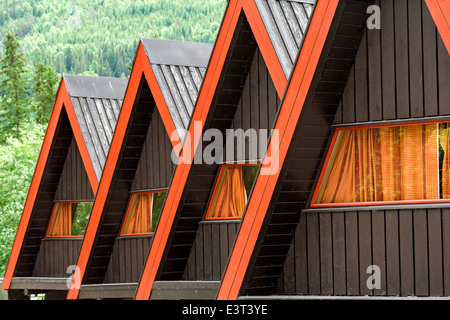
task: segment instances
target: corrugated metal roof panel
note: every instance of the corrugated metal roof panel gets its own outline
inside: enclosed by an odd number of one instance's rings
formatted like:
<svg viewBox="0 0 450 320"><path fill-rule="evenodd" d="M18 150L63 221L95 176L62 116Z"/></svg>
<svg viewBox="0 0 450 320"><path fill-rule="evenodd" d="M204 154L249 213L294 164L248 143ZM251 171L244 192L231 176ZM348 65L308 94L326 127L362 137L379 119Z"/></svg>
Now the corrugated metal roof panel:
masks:
<svg viewBox="0 0 450 320"><path fill-rule="evenodd" d="M206 68L160 65L154 64L152 67L168 108L181 139L185 138L182 129L187 129L196 103L203 78Z"/></svg>
<svg viewBox="0 0 450 320"><path fill-rule="evenodd" d="M143 45L164 98L176 128L181 139L184 139L184 131L189 125L190 121L199 93L213 47L213 44L154 39L140 39Z"/></svg>
<svg viewBox="0 0 450 320"><path fill-rule="evenodd" d="M279 59L286 77L289 78L292 71L294 63L298 55L300 47L304 39L305 33L314 9L315 0L255 0L258 9L269 36Z"/></svg>
<svg viewBox="0 0 450 320"><path fill-rule="evenodd" d="M104 167L118 119L128 81L124 79L100 77L69 75L63 75L78 122L96 175L97 179L100 180Z"/></svg>

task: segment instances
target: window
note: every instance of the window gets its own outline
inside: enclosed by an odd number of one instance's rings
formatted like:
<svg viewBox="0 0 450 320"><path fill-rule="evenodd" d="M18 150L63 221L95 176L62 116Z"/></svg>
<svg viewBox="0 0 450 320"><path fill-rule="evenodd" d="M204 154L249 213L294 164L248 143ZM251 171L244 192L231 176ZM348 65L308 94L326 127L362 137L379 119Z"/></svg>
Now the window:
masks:
<svg viewBox="0 0 450 320"><path fill-rule="evenodd" d="M92 202L83 202L77 203L61 202L55 204L47 234L48 237L77 237L83 236L88 223L89 218L92 207Z"/></svg>
<svg viewBox="0 0 450 320"><path fill-rule="evenodd" d="M154 232L162 209L166 193L167 192L144 192L142 193L136 193L131 196L131 198L127 214L125 218L125 222L123 225L121 235L127 235L148 234Z"/></svg>
<svg viewBox="0 0 450 320"><path fill-rule="evenodd" d="M337 130L333 139L332 147L324 166L325 170L320 176L318 187L313 197L312 206L368 204L394 203L439 202L450 198L449 155L450 147L450 122L428 123L385 126L376 126L361 128L349 128Z"/></svg>
<svg viewBox="0 0 450 320"><path fill-rule="evenodd" d="M218 181L214 190L207 217L209 219L216 219L220 218L224 219L237 218L241 218L244 212L247 201L255 180L258 171L259 165L223 165L220 171Z"/></svg>

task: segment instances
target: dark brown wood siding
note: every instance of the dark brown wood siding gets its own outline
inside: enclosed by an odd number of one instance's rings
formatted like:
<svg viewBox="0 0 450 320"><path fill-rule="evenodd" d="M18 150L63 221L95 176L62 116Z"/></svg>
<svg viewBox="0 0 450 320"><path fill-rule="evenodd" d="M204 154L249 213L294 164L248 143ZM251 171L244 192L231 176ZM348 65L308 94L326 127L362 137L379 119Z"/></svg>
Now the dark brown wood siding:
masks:
<svg viewBox="0 0 450 320"><path fill-rule="evenodd" d="M212 103L205 121L204 130L211 128L220 131L225 138L227 128L268 128L279 107L279 99L268 74L267 69L260 56L256 41L245 16L241 14L225 63ZM199 223L203 220L216 179L220 165L214 163L210 165L204 162L200 164L194 163L191 167L171 232L156 279L160 281L165 280L181 280L184 274L187 262L198 231ZM203 152L210 142L205 142L202 147ZM238 113L239 106L243 112ZM276 100L278 105L273 105Z"/></svg>
<svg viewBox="0 0 450 320"><path fill-rule="evenodd" d="M344 0L339 2L313 78L300 115L273 193L268 195L271 199L250 260L241 288L240 295L268 295L276 293L279 279L299 221L301 211L308 205L308 200L313 190L315 180L325 153L332 129L332 125L347 82L349 73L357 52L365 29L368 16L366 12L368 6L372 4L372 0L360 1Z"/></svg>
<svg viewBox="0 0 450 320"><path fill-rule="evenodd" d="M436 27L427 6L424 1L404 1L376 1L381 7L381 29L367 30L364 35L344 92L341 105L336 115L335 124L347 124L372 121L407 119L450 115L449 101L450 97L450 56Z"/></svg>
<svg viewBox="0 0 450 320"><path fill-rule="evenodd" d="M358 295L393 296L450 296L450 209L446 208L436 209L416 209L327 212L306 212L302 213L293 244L290 249L279 285L279 293L286 294L313 295ZM367 273L367 269L371 264L380 267L381 284L380 289L368 289L366 281L373 273Z"/></svg>
<svg viewBox="0 0 450 320"><path fill-rule="evenodd" d="M233 121L231 129L242 129L245 133L249 129L256 130L273 128L280 101L273 82L262 56L261 52L257 49L250 67L250 71L244 85L237 109ZM237 153L238 142L235 138L235 153L232 161L249 161L262 160L251 156L249 149L255 148L258 156L264 155L267 150L259 150L260 146L259 141L255 141L250 139L244 141L241 145L244 149ZM264 137L268 138L269 130Z"/></svg>
<svg viewBox="0 0 450 320"><path fill-rule="evenodd" d="M63 239L46 239L42 240L39 252L37 256L32 276L37 277L67 278L73 273L71 272L67 273L67 268L72 265L76 265L83 238L65 238Z"/></svg>
<svg viewBox="0 0 450 320"><path fill-rule="evenodd" d="M131 191L168 188L173 172L175 166L171 159L172 145L160 115L155 109L154 115L152 118L148 131L146 141L143 148L133 183Z"/></svg>
<svg viewBox="0 0 450 320"><path fill-rule="evenodd" d="M93 201L94 196L81 155L77 146L75 139L73 137L67 156L56 193L54 201Z"/></svg>
<svg viewBox="0 0 450 320"><path fill-rule="evenodd" d="M449 238L448 215L450 211L446 208L436 208L432 205L418 209L393 206L391 210L358 210L357 206L346 211L332 209L328 212L310 210L302 212L299 224L284 267L278 293L308 295L337 295L450 296ZM365 30L354 64L350 67L350 73L334 123L339 124L372 124L380 121L417 120L449 115L450 57L424 1L404 1L375 1L381 8L381 30ZM369 275L366 268L374 264L381 268L381 289L368 290L366 283Z"/></svg>
<svg viewBox="0 0 450 320"><path fill-rule="evenodd" d="M220 281L232 250L241 220L215 221L204 221L200 223L198 232L192 248L183 278L183 280L212 281Z"/></svg>
<svg viewBox="0 0 450 320"><path fill-rule="evenodd" d="M151 244L153 239L153 235L148 235L144 236L139 236L121 237L117 238L112 252L111 257L105 278L103 283L131 283L139 281L148 253Z"/></svg>

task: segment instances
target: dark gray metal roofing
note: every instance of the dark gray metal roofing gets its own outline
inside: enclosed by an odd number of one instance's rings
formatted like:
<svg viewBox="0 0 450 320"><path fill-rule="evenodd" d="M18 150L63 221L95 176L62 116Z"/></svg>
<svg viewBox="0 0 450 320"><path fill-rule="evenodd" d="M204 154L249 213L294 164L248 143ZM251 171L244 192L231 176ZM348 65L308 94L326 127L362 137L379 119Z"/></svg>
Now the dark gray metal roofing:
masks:
<svg viewBox="0 0 450 320"><path fill-rule="evenodd" d="M176 128L181 139L184 139L184 129L188 127L204 77L213 47L213 44L167 40L153 39L141 39L156 78Z"/></svg>
<svg viewBox="0 0 450 320"><path fill-rule="evenodd" d="M128 82L128 81L124 79L107 77L85 76L65 74L64 73L63 78L70 96L75 97L107 98L112 99L123 99Z"/></svg>
<svg viewBox="0 0 450 320"><path fill-rule="evenodd" d="M213 45L208 43L190 42L149 38L141 38L141 41L151 64L155 64L200 67L204 67L208 64Z"/></svg>
<svg viewBox="0 0 450 320"><path fill-rule="evenodd" d="M100 180L112 140L128 82L127 79L88 76L66 75L62 75L65 83L87 148L97 179Z"/></svg>
<svg viewBox="0 0 450 320"><path fill-rule="evenodd" d="M313 12L316 0L255 0L258 9L269 36L282 66L286 78L290 77L295 61L297 57Z"/></svg>

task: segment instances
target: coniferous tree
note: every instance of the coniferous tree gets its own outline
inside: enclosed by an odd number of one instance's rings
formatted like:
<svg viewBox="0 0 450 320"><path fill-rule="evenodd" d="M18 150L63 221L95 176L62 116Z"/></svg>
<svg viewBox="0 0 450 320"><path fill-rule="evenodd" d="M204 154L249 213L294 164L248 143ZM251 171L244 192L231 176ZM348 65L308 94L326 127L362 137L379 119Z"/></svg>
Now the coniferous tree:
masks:
<svg viewBox="0 0 450 320"><path fill-rule="evenodd" d="M7 136L12 136L18 138L20 135L20 126L25 119L29 118L30 104L30 100L28 97L28 84L26 78L26 67L27 63L24 54L19 52L20 45L19 38L15 36L8 29L3 42L4 48L4 54L1 63L0 71L1 83L1 95L2 95L0 107L0 142L5 141Z"/></svg>
<svg viewBox="0 0 450 320"><path fill-rule="evenodd" d="M56 86L59 80L59 76L58 75L51 66L46 66L42 61L41 57L39 55L35 68L35 72L33 78L34 81L33 92L35 99L35 110L34 110L38 123L44 124L48 123L53 106L55 98L56 90Z"/></svg>

